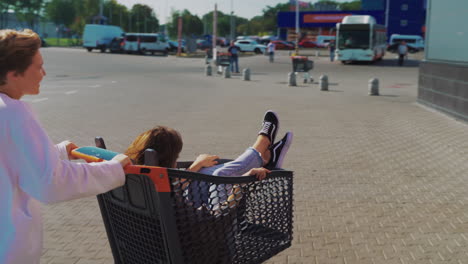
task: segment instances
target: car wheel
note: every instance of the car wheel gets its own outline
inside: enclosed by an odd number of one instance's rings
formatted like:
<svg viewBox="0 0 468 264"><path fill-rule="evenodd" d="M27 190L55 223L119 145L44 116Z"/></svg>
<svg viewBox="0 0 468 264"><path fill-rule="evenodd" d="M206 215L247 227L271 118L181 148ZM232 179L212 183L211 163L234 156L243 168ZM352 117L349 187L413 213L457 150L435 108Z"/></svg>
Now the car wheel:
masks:
<svg viewBox="0 0 468 264"><path fill-rule="evenodd" d="M91 48L87 48L87 51L90 52L94 49Z"/></svg>
<svg viewBox="0 0 468 264"><path fill-rule="evenodd" d="M257 54L258 54L262 53L260 49L259 48L255 48L254 52Z"/></svg>
<svg viewBox="0 0 468 264"><path fill-rule="evenodd" d="M101 47L100 50L101 53L105 53L106 49L105 47Z"/></svg>

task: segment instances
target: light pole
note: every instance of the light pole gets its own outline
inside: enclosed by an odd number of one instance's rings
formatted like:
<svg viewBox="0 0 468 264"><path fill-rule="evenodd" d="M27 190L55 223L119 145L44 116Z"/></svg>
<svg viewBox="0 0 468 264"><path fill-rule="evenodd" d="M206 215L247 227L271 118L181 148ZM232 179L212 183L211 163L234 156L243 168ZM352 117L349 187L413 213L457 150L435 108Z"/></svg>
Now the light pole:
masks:
<svg viewBox="0 0 468 264"><path fill-rule="evenodd" d="M390 0L386 0L386 4L385 17L385 25L388 31L389 20L390 4Z"/></svg>
<svg viewBox="0 0 468 264"><path fill-rule="evenodd" d="M235 23L234 19L233 4L233 0L231 0L231 8L230 25L230 39L231 41L234 40L235 36Z"/></svg>
<svg viewBox="0 0 468 264"><path fill-rule="evenodd" d="M296 55L299 55L299 50L298 46L300 30L299 27L299 1L297 0L295 0L296 6L296 24L296 40L295 51Z"/></svg>

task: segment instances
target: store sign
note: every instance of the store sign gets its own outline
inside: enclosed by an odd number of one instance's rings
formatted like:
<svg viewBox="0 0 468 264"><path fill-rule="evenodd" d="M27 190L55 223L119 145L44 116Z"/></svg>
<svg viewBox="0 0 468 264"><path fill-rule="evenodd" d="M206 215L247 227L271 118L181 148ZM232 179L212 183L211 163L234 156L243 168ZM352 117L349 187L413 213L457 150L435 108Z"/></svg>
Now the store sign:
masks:
<svg viewBox="0 0 468 264"><path fill-rule="evenodd" d="M342 21L342 19L346 16L353 15L351 14L305 14L303 17L303 23L338 23Z"/></svg>

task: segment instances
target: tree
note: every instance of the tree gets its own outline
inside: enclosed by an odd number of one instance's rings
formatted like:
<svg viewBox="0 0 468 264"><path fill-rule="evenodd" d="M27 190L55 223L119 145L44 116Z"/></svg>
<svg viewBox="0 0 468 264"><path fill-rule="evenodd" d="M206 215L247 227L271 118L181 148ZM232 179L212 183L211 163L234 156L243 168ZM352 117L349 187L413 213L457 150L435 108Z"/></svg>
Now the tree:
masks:
<svg viewBox="0 0 468 264"><path fill-rule="evenodd" d="M182 11L173 11L171 15L171 21L168 25L168 32L170 37L174 39L178 37L178 17L182 17L182 21L183 25L182 30L182 35L185 36L201 35L203 32L203 22L197 15L193 15L186 9Z"/></svg>
<svg viewBox="0 0 468 264"><path fill-rule="evenodd" d="M146 5L140 4L134 4L130 12L131 18L131 27L133 31L138 32L155 32L159 31L159 22L154 13L152 8Z"/></svg>
<svg viewBox="0 0 468 264"><path fill-rule="evenodd" d="M128 26L128 22L129 10L124 5L118 4L116 0L110 0L106 2L105 1L103 11L104 15L108 17L108 24L111 25L115 25L120 27L124 29L129 27Z"/></svg>
<svg viewBox="0 0 468 264"><path fill-rule="evenodd" d="M218 23L217 28L217 32L218 36L230 36L231 28L231 14L226 14L220 11L217 11ZM203 22L205 26L207 34L212 34L213 28L213 11L206 14L202 17ZM248 23L247 19L240 17L234 15L234 19L236 26L235 31L235 35L239 35L238 34L243 31L239 31L239 25L242 30L245 27L244 24Z"/></svg>
<svg viewBox="0 0 468 264"><path fill-rule="evenodd" d="M4 21L7 18L4 18L5 13L6 14L8 14L8 10L9 10L13 7L16 2L16 0L1 0L0 3L0 28L5 28Z"/></svg>
<svg viewBox="0 0 468 264"><path fill-rule="evenodd" d="M45 12L46 16L58 26L63 25L69 28L74 21L76 14L75 9L71 0L53 0L46 4L45 8Z"/></svg>
<svg viewBox="0 0 468 264"><path fill-rule="evenodd" d="M340 9L343 10L361 10L361 0L354 0L356 1L348 2L347 2L340 4Z"/></svg>
<svg viewBox="0 0 468 264"><path fill-rule="evenodd" d="M15 12L18 19L27 23L30 28L34 29L37 22L38 22L39 16L39 15L43 9L44 5L44 0L24 0L20 1L13 1L15 2L14 7Z"/></svg>

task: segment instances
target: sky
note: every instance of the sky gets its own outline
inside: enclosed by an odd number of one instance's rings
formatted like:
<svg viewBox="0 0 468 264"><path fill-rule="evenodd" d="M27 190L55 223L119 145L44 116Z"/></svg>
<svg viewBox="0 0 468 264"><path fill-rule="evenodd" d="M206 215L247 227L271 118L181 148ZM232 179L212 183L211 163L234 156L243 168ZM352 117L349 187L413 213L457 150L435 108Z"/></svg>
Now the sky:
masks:
<svg viewBox="0 0 468 264"><path fill-rule="evenodd" d="M289 0L116 0L121 4L125 5L129 8L138 3L150 6L156 14L161 24L165 24L166 18L171 16L171 10L180 10L187 9L193 14L201 16L213 10L215 3L218 5L218 10L228 14L233 10L234 14L237 16L249 19L255 16L262 14L262 10L267 6L275 6L279 3L284 3ZM302 1L315 3L315 0L302 0ZM351 0L335 0L338 2L347 2Z"/></svg>

